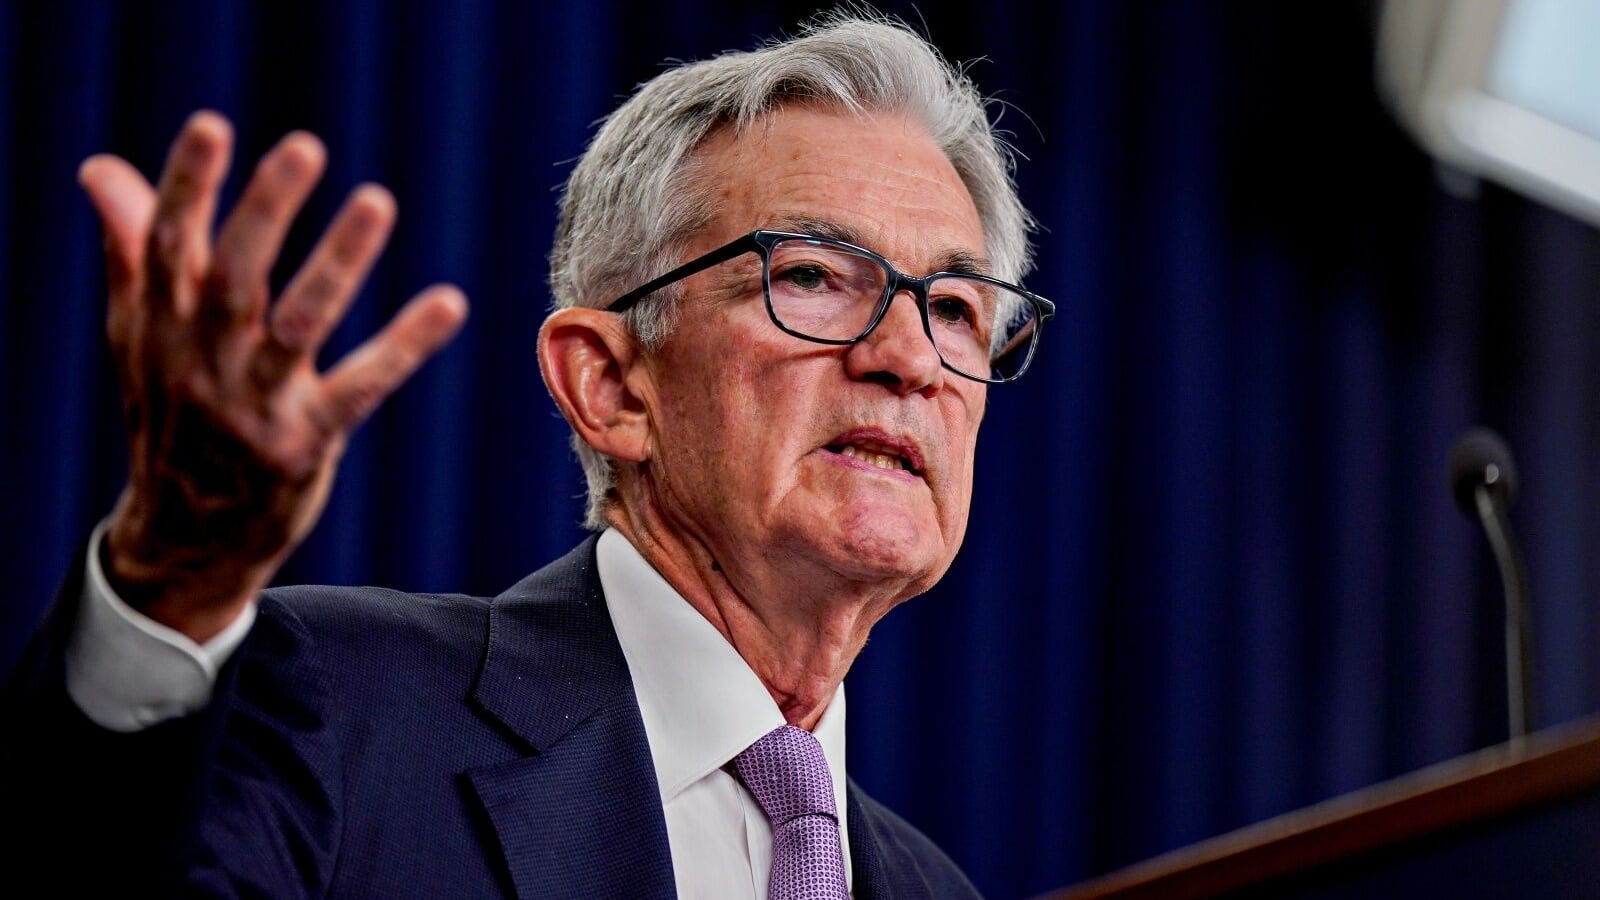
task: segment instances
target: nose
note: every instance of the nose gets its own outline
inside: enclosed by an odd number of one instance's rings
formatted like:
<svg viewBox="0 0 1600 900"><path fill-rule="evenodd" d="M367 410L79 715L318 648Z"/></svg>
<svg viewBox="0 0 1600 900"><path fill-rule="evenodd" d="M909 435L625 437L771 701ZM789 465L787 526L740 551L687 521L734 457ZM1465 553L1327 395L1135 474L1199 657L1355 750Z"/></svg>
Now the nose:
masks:
<svg viewBox="0 0 1600 900"><path fill-rule="evenodd" d="M877 326L866 337L846 349L845 362L848 375L853 379L880 383L899 394L922 393L931 397L943 387L944 375L941 359L926 330L918 304L910 291L900 291L891 297L889 304Z"/></svg>

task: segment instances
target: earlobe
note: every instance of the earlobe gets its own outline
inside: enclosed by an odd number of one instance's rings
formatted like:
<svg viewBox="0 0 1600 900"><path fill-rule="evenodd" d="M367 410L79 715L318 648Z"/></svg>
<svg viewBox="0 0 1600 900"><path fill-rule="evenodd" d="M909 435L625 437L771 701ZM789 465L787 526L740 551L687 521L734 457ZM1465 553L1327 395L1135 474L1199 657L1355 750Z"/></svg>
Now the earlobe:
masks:
<svg viewBox="0 0 1600 900"><path fill-rule="evenodd" d="M640 374L629 378L639 360L640 348L617 315L593 309L571 308L555 311L539 330L538 357L547 388L570 425L583 441L605 456L640 463L649 457L650 425L645 401L637 392Z"/></svg>

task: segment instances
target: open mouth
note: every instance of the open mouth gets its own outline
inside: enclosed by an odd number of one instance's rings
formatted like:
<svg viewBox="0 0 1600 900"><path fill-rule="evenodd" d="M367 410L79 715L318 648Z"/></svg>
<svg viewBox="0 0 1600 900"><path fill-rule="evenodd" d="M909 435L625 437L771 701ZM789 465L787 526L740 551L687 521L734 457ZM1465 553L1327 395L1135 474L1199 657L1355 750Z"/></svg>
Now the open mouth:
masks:
<svg viewBox="0 0 1600 900"><path fill-rule="evenodd" d="M893 471L903 471L921 477L922 471L914 447L906 447L875 440L846 436L841 441L823 446L827 451L853 459L878 468Z"/></svg>

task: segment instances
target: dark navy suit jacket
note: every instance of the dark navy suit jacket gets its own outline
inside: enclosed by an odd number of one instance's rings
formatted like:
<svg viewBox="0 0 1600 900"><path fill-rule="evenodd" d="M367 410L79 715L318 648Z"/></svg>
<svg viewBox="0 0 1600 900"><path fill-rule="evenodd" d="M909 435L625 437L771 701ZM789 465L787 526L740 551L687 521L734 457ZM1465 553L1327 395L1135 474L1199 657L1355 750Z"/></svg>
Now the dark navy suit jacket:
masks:
<svg viewBox="0 0 1600 900"><path fill-rule="evenodd" d="M253 630L220 676L216 698L206 711L125 736L89 724L64 695L60 658L81 585L70 578L0 698L0 719L13 733L3 743L6 804L23 835L10 843L23 867L54 893L108 888L123 896L144 896L149 885L170 896L355 897L673 897L674 885L662 806L634 689L600 590L593 538L495 598L407 594L376 588L294 587L268 591ZM850 783L847 809L856 897L976 897L972 884L929 840Z"/></svg>

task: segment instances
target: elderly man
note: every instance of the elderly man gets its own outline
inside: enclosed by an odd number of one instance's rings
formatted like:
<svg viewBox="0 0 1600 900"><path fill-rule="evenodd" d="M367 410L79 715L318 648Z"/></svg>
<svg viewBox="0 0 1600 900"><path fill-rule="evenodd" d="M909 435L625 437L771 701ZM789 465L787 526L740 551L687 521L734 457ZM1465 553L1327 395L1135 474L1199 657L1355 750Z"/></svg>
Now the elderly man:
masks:
<svg viewBox="0 0 1600 900"><path fill-rule="evenodd" d="M1052 305L1012 284L1028 266L1027 221L979 95L919 37L892 23L836 17L792 40L673 69L648 82L609 119L569 178L551 262L556 305L539 336L540 371L572 430L589 479L588 523L598 534L494 599L327 587L264 588L318 517L347 434L463 322L466 301L448 285L423 291L385 330L324 373L313 359L384 243L396 207L381 187L358 188L280 297L268 298L267 277L289 225L324 166L314 137L292 133L265 156L213 239L211 224L231 145L226 121L200 112L184 127L154 188L119 158L90 158L80 177L105 226L110 292L108 327L123 383L131 446L130 481L6 690L10 787L38 837L83 863L58 879L229 896L973 896L972 886L942 852L845 778L843 680L874 622L942 577L962 540L987 386L1022 375Z"/></svg>

